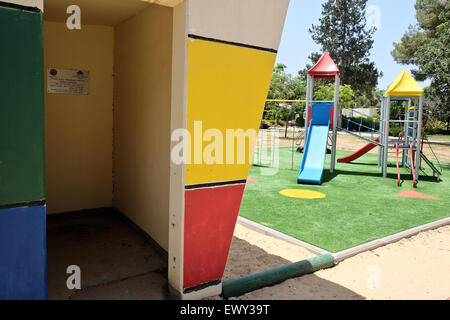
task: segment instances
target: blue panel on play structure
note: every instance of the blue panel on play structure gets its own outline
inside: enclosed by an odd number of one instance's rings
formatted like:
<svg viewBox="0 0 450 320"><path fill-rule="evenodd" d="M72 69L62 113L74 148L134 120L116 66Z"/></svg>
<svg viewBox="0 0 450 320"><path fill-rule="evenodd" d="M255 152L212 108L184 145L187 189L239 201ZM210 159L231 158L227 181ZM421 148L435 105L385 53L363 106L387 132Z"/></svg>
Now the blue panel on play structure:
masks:
<svg viewBox="0 0 450 320"><path fill-rule="evenodd" d="M332 103L320 103L314 102L312 106L312 110L311 125L329 125L331 117L331 112L334 104Z"/></svg>
<svg viewBox="0 0 450 320"><path fill-rule="evenodd" d="M394 97L393 97L391 97L390 100L393 101L408 101L413 99L410 98Z"/></svg>
<svg viewBox="0 0 450 320"><path fill-rule="evenodd" d="M47 298L46 285L46 210L45 206L34 206L28 207L0 209L0 300L39 300Z"/></svg>

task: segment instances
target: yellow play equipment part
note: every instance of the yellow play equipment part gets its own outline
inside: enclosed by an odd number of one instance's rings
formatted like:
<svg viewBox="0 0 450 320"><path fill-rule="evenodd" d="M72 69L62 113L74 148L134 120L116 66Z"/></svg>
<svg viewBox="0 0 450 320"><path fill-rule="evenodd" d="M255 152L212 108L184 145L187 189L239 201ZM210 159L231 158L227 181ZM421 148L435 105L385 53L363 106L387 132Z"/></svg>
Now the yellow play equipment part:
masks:
<svg viewBox="0 0 450 320"><path fill-rule="evenodd" d="M404 69L399 76L393 82L385 93L385 97L418 97L424 95L424 91L409 73Z"/></svg>

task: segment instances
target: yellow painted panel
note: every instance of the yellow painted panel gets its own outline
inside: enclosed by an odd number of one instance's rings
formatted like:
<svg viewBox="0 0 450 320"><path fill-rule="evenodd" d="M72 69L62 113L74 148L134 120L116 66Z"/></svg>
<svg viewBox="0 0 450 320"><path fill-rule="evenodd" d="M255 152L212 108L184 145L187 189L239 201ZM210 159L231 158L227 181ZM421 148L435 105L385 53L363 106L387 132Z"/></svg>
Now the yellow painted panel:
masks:
<svg viewBox="0 0 450 320"><path fill-rule="evenodd" d="M276 54L265 51L209 41L188 39L188 103L187 128L191 136L191 156L186 165L186 185L239 180L243 180L247 178L250 165L249 152L249 143L247 138L245 152L246 156L243 164L237 164L237 141L234 147L235 164L227 164L226 153L227 146L226 139L227 129L241 129L245 131L251 129L257 134L261 119L276 57ZM208 144L218 139L211 138L210 142L204 141L201 146L202 136L210 129L216 129L210 133L223 136L223 148L221 149L219 144L218 150L223 150L223 163L214 163L209 165L200 159L204 151L209 151ZM194 122L197 122L197 130L194 130ZM201 132L199 128L199 121L201 121Z"/></svg>

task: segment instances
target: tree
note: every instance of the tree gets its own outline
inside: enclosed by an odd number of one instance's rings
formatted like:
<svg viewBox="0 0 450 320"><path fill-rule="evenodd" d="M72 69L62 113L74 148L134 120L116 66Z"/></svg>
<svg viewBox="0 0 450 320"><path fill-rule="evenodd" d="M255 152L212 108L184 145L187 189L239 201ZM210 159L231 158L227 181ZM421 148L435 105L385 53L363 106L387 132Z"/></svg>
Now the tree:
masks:
<svg viewBox="0 0 450 320"><path fill-rule="evenodd" d="M450 127L450 1L447 4L447 21L436 28L436 38L429 38L426 43L426 46L420 47L417 52L417 62L423 74L432 79L431 84L427 91L427 96L431 103L427 105L431 113L439 119L445 120L447 124L447 131Z"/></svg>
<svg viewBox="0 0 450 320"><path fill-rule="evenodd" d="M291 100L300 100L305 98L306 94L306 81L305 77L299 74L295 78L290 74L286 73L285 68L286 70L287 66L283 64L277 64L274 69L272 77L268 94L268 99Z"/></svg>
<svg viewBox="0 0 450 320"><path fill-rule="evenodd" d="M411 70L417 80L422 81L427 79L431 79L431 86L425 90L426 94L426 105L429 109L431 114L447 123L447 130L450 126L450 15L450 1L446 0L417 0L415 5L418 24L414 26L409 26L408 30L401 39L399 43L394 43L394 49L391 53L395 61L401 64L413 64L417 69Z"/></svg>
<svg viewBox="0 0 450 320"><path fill-rule="evenodd" d="M339 103L347 107L352 108L355 106L354 93L350 85L343 85L345 86L340 86L339 91ZM318 101L334 101L334 88L335 90L334 83L326 86L320 86L318 90L314 94L314 99Z"/></svg>
<svg viewBox="0 0 450 320"><path fill-rule="evenodd" d="M366 26L365 10L367 5L367 0L328 0L322 6L322 18L319 19L319 25L313 25L309 31L312 35L313 40L322 46L322 50L328 52L340 69L343 83L348 84L355 90L357 94L370 94L374 90L378 83L378 77L382 75L378 70L375 65L369 58L371 50L373 46L373 35L376 30L375 26L368 29ZM316 63L321 54L319 53L313 53L310 58L313 63Z"/></svg>
<svg viewBox="0 0 450 320"><path fill-rule="evenodd" d="M306 96L306 77L300 74L294 77L290 74L286 73L287 66L283 64L277 64L274 69L268 95L268 99L285 100L303 100ZM267 108L273 110L277 110L278 119L270 119L273 120L277 120L281 119L285 122L286 128L285 136L287 137L287 130L289 123L289 121L295 113L303 114L304 104L296 103L292 105L275 103L272 102L267 104Z"/></svg>

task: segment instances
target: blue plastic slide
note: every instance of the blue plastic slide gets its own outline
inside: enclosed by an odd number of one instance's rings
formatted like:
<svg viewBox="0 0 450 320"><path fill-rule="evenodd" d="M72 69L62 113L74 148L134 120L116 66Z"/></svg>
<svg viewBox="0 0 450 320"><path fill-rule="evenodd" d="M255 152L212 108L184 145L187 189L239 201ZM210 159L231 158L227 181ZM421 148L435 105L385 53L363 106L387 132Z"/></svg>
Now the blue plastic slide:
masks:
<svg viewBox="0 0 450 320"><path fill-rule="evenodd" d="M317 103L313 105L312 118L308 132L308 136L305 148L300 171L297 180L298 184L322 184L322 179L326 156L330 121L330 113L333 106L329 104L321 104Z"/></svg>

